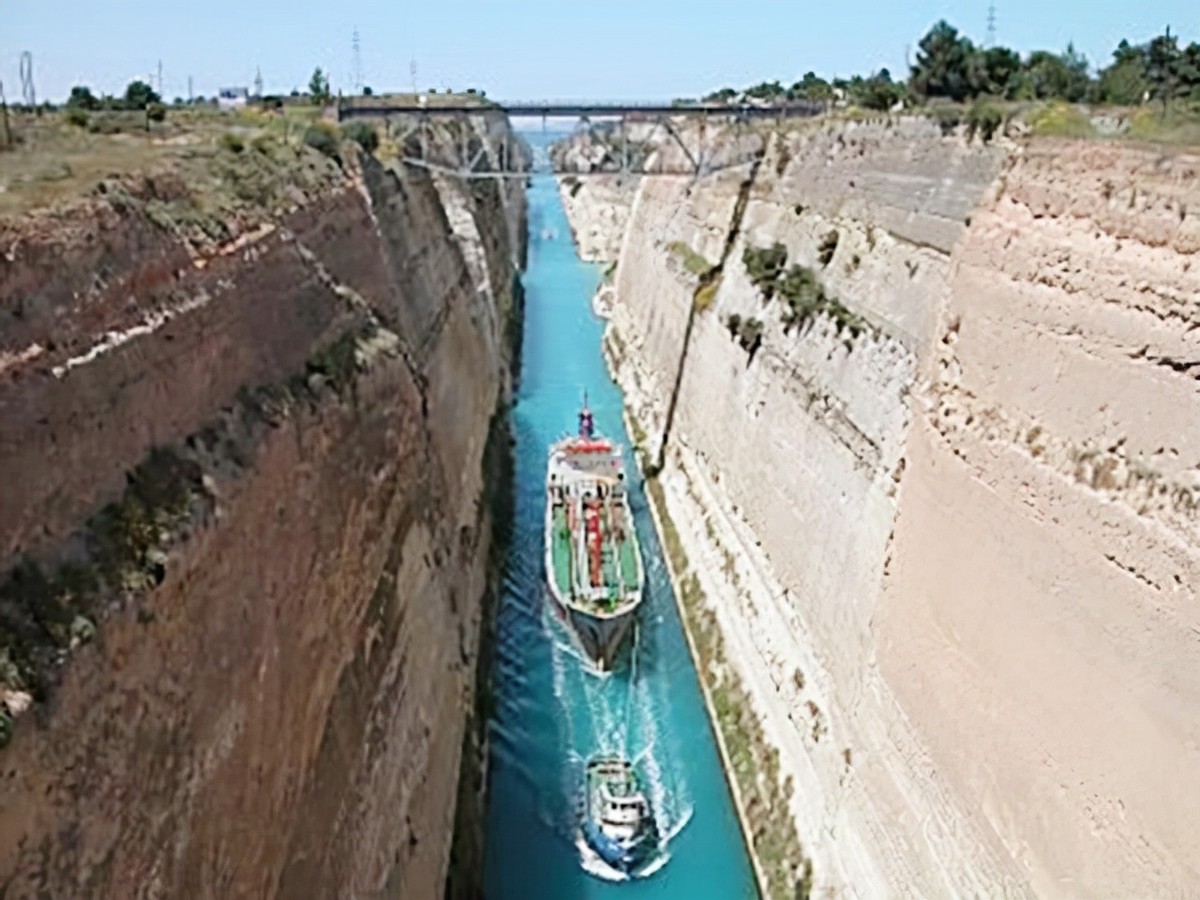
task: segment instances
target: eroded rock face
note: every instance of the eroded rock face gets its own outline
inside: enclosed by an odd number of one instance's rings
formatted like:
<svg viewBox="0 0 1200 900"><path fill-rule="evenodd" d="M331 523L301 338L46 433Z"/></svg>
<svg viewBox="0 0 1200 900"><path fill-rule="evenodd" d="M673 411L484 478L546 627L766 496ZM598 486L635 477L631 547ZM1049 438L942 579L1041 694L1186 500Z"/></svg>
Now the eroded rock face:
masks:
<svg viewBox="0 0 1200 900"><path fill-rule="evenodd" d="M146 221L144 208L116 210L102 199L26 241L15 224L4 235L2 342L0 468L11 487L0 502L0 559L31 553L52 581L64 557L95 566L100 578L84 610L98 633L61 665L34 646L35 701L0 754L0 877L9 897L56 896L438 896L447 870L464 727L471 704L491 525L485 491L484 457L492 418L508 392L518 223L523 224L523 196L490 186L460 195L367 161L210 252ZM157 516L144 488L134 504L153 534L118 547L120 567L97 558L96 513L108 502L130 509L126 475L154 449L188 478L170 516ZM472 218L470 231L450 227L446 206ZM75 271L105 259L103 284ZM59 597L71 611L83 600ZM63 233L92 235L63 243Z"/></svg>
<svg viewBox="0 0 1200 900"><path fill-rule="evenodd" d="M606 350L652 456L679 384L660 484L734 664L780 754L780 777L793 777L792 811L821 887L875 895L903 888L922 895L1086 893L1177 893L1199 877L1186 847L1197 842L1200 820L1185 801L1197 758L1187 732L1200 690L1187 659L1187 608L1200 581L1200 536L1196 529L1196 318L1197 160L1115 145L979 146L917 120L804 127L771 143L750 185L743 216L734 214L745 175L726 172L691 188L665 179L642 183L624 241ZM779 244L851 321L866 323L857 335L824 311L790 325L783 289L767 300L742 263L744 250ZM714 294L705 298L681 258L681 246L715 263L734 219L739 230Z"/></svg>

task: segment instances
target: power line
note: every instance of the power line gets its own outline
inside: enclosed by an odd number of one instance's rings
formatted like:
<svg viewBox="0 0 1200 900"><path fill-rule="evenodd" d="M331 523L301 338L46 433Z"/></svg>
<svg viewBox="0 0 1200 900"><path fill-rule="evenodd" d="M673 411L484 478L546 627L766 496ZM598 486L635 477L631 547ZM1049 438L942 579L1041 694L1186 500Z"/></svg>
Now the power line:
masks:
<svg viewBox="0 0 1200 900"><path fill-rule="evenodd" d="M352 38L353 69L354 71L354 91L356 95L361 94L363 87L360 38L358 29L355 27Z"/></svg>

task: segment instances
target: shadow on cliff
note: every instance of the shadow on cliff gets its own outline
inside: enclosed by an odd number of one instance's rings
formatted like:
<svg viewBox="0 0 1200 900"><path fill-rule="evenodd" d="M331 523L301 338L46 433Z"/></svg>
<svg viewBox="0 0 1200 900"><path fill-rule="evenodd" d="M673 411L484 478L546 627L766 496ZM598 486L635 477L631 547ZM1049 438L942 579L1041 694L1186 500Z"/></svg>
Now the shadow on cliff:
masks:
<svg viewBox="0 0 1200 900"><path fill-rule="evenodd" d="M701 276L693 295L694 300L689 309L681 350L669 400L657 460L646 470L649 476L657 475L664 467L669 436L673 424L696 316L703 307L700 298L702 292L709 291L721 276L729 255L739 234L752 187L765 154L765 148L756 154L746 179L741 183L719 261ZM750 362L758 348L757 343L750 353Z"/></svg>

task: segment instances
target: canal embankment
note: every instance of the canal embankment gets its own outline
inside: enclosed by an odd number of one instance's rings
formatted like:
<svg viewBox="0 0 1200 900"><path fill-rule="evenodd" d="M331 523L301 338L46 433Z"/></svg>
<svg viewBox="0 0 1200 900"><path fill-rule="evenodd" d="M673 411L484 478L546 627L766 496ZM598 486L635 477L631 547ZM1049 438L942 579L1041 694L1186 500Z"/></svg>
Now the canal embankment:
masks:
<svg viewBox="0 0 1200 900"><path fill-rule="evenodd" d="M990 143L930 121L881 117L873 122L815 122L770 135L736 244L715 291L699 296L700 275L720 259L740 181L720 173L701 180L646 178L634 192L616 266L606 346L630 416L650 459L660 458L664 504L768 744L774 749L792 818L813 865L814 889L885 895L899 885L923 894L1054 894L1064 878L1099 893L1121 890L1169 895L1194 877L1182 834L1196 834L1200 823L1148 775L1151 756L1186 772L1182 710L1192 709L1196 684L1179 682L1178 627L1200 566L1195 477L1200 438L1172 426L1173 410L1194 408L1189 360L1195 356L1197 218L1195 156L1112 143L998 137ZM570 209L587 216L587 178ZM1068 766L1095 787L1063 780ZM659 448L672 402L675 406L666 447ZM1113 715L1130 727L1114 736Z"/></svg>

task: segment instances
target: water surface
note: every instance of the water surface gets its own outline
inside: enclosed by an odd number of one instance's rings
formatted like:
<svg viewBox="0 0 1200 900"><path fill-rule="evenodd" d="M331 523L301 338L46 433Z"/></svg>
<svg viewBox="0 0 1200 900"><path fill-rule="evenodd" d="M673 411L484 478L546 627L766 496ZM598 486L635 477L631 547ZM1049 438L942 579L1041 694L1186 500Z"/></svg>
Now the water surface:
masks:
<svg viewBox="0 0 1200 900"><path fill-rule="evenodd" d="M543 559L544 483L547 445L573 429L583 391L587 389L599 432L624 443L630 477L639 482L622 421L620 392L610 379L599 351L603 324L591 311L590 301L602 269L578 261L553 178L538 175L529 190L530 227L522 374L512 422L515 439L516 521L496 623L496 647L492 681L495 706L490 728L490 787L485 881L488 900L575 900L579 898L678 898L682 900L743 900L757 896L748 860L641 486L631 484L631 499L647 570L646 599L642 606L636 641L624 670L604 679L588 673L551 611ZM667 844L662 867L646 878L613 883L587 871L576 843L582 767L591 752L620 749L638 761ZM546 135L529 135L530 141L545 148Z"/></svg>

